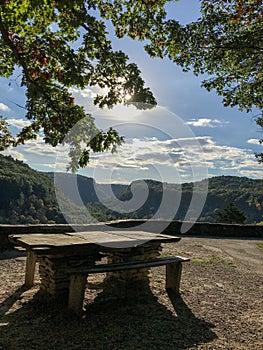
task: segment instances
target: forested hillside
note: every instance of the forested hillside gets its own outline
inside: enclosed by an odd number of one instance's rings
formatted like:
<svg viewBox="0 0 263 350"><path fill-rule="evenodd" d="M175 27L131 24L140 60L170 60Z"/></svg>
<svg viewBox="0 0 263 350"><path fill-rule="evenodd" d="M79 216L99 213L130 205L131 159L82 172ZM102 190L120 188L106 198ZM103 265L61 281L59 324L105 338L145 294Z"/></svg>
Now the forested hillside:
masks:
<svg viewBox="0 0 263 350"><path fill-rule="evenodd" d="M32 169L27 165L20 161L0 155L0 223L20 224L55 223L65 223L65 220L59 209L55 195L53 178L54 174L50 173L42 173ZM180 220L184 219L192 197L193 183L177 184L164 184L160 182L151 180L145 180L149 190L149 194L145 203L132 213L125 214L110 210L99 202L98 195L110 203L109 190L105 185L96 183L93 179L82 176L77 176L77 184L82 200L82 204L77 201L70 186L72 174L60 174L61 178L68 183L63 195L64 203L68 207L71 217L71 222L78 223L78 221L85 222L85 210L83 203L87 206L89 212L100 221L127 218L131 219L150 218L155 214L159 207L163 197L163 190L164 186L170 198L178 198L180 205L173 219ZM218 211L223 209L231 202L242 211L246 217L246 223L257 223L263 221L262 213L263 199L263 180L255 180L243 177L220 176L209 179L209 188L207 198L203 209L198 221L215 222ZM112 191L122 201L127 201L132 198L131 185L112 185ZM159 219L167 219L165 210L159 214ZM143 186L142 181L136 181L137 186Z"/></svg>
<svg viewBox="0 0 263 350"><path fill-rule="evenodd" d="M34 170L24 163L9 156L0 155L0 223L5 224L19 224L58 223L67 223L64 217L61 213L56 198L54 183L54 173L44 173ZM97 193L103 197L107 196L107 188L103 185L97 185L93 179L78 175L77 180L78 189L83 202L79 203L76 199L74 192L70 186L72 174L68 173L64 174L57 174L60 180L56 183L64 182L63 193L59 192L63 199L63 204L70 219L70 222L79 223L84 223L86 219L86 210L82 204L93 203L99 201ZM128 186L124 185L113 185L111 190L116 194Z"/></svg>
<svg viewBox="0 0 263 350"><path fill-rule="evenodd" d="M257 223L263 221L263 214L262 210L263 202L263 184L262 180L256 180L243 177L224 176L214 177L209 179L209 184L208 193L204 207L198 221L215 222L218 211L224 209L229 203L233 203L243 212L246 217L246 223ZM137 210L131 213L125 215L108 209L98 203L95 205L89 205L89 210L101 220L120 218L138 219L143 218L150 218L155 214L159 207L163 197L163 186L165 186L165 190L169 192L169 197L178 198L180 205L174 218L176 220L184 220L186 214L189 207L193 192L193 183L186 183L181 185L173 184L164 184L160 182L151 180L145 180L149 189L149 194L145 203ZM128 188L121 192L118 196L120 200L125 201L132 200L131 184ZM166 219L164 211L159 218ZM140 186L140 181L137 181L137 186Z"/></svg>
<svg viewBox="0 0 263 350"><path fill-rule="evenodd" d="M259 179L257 180L244 177L222 176L209 179L209 190L205 205L201 217L201 221L214 221L217 211L226 207L228 203L233 203L241 210L242 210L247 219L246 223L254 223L263 221L263 181Z"/></svg>
<svg viewBox="0 0 263 350"><path fill-rule="evenodd" d="M27 224L50 223L67 223L60 211L56 200L53 182L51 178L45 174L32 169L26 164L9 156L7 157L0 155L0 223L8 224ZM78 209L70 200L65 197L65 202L69 206L72 213L78 213Z"/></svg>

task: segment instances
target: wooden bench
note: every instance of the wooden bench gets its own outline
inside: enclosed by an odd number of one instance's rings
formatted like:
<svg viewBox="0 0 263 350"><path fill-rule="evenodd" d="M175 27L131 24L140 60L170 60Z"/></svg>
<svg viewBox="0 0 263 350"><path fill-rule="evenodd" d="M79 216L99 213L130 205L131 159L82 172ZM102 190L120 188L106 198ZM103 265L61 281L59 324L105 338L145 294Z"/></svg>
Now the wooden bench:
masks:
<svg viewBox="0 0 263 350"><path fill-rule="evenodd" d="M80 314L82 311L83 302L87 279L88 274L121 271L151 267L155 267L159 266L166 265L166 289L174 292L175 293L179 293L180 284L182 269L182 263L185 262L190 261L190 258L186 258L178 256L169 256L150 260L140 261L127 262L114 264L99 264L94 266L69 268L64 271L70 276L70 284L69 293L68 308L76 314Z"/></svg>

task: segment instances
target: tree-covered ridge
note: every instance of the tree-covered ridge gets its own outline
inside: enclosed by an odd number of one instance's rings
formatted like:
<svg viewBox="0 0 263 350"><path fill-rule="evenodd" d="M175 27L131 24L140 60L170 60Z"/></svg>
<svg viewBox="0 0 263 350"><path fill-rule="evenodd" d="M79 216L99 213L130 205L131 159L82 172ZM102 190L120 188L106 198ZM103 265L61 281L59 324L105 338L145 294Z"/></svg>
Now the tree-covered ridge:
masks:
<svg viewBox="0 0 263 350"><path fill-rule="evenodd" d="M230 203L232 203L242 211L243 211L247 219L247 223L261 222L263 215L262 209L263 205L263 182L259 179L257 180L244 177L221 176L219 177L215 177L209 180L209 192L203 212L205 214L204 218L216 219L217 211L225 208Z"/></svg>
<svg viewBox="0 0 263 350"><path fill-rule="evenodd" d="M54 188L53 173L42 173L37 171L20 161L0 155L0 223L22 224L29 223L33 224L42 223L62 223L66 222L58 207ZM111 199L106 185L99 184L93 179L77 175L77 183L82 202L77 202L70 187L72 174L61 174L63 180L68 181L67 191L62 194L64 203L70 216L69 221L73 223L85 222L87 210L99 221L105 221L115 219L128 219L151 218L157 211L162 200L164 188L169 194L169 198L180 199L180 205L173 219L183 220L189 207L193 192L194 183L185 183L181 185L150 180L145 180L149 190L149 194L144 204L138 209L128 214L118 212L118 208L114 211L106 207L107 203L111 204ZM246 215L246 223L256 223L262 221L263 192L263 181L243 177L223 176L209 178L209 186L207 198L202 212L198 221L216 222L217 214L231 202ZM120 200L119 207L122 208L122 203L132 198L131 185L114 184L111 189ZM158 215L161 220L167 218L165 210ZM140 180L136 182L137 189L145 184ZM101 204L98 197L103 198L106 206Z"/></svg>
<svg viewBox="0 0 263 350"><path fill-rule="evenodd" d="M86 210L83 204L98 202L97 194L95 188L96 184L93 179L78 175L77 178L78 187L83 203L76 202L74 194L70 187L71 182L70 178L75 175L69 173L59 174L64 181L68 181L69 185L65 193L60 191L58 186L57 190L60 194L67 212L68 218L64 218L58 205L54 185L54 173L42 173L31 168L26 164L18 160L14 160L11 156L7 156L0 155L0 223L19 224L56 223L66 223L66 219L76 224L80 222L84 223L86 219ZM112 187L115 193L118 193L127 186L117 185ZM105 192L103 184L99 190Z"/></svg>
<svg viewBox="0 0 263 350"><path fill-rule="evenodd" d="M223 209L231 202L242 211L246 217L246 223L254 223L261 222L263 216L262 212L263 202L263 184L262 180L255 180L244 177L226 176L217 176L209 179L209 186L206 201L203 209L198 221L215 222L219 211ZM160 182L151 180L145 180L149 189L149 194L145 203L137 210L128 214L121 214L116 211L111 211L97 202L95 206L90 204L88 207L91 212L102 221L108 219L119 219L124 218L131 219L150 218L155 214L159 207L163 197L163 189L168 190L171 197L180 199L180 205L175 215L174 219L183 221L188 210L193 194L193 183L185 183L181 185L175 184L164 184ZM123 201L129 201L132 197L131 185L117 196ZM161 214L160 219L166 219L165 213Z"/></svg>
<svg viewBox="0 0 263 350"><path fill-rule="evenodd" d="M59 212L55 199L52 183L48 177L41 173L30 168L29 166L18 160L0 155L0 190L1 194L0 201L0 223L10 223L14 224L21 223L44 223L63 222L63 218Z"/></svg>
<svg viewBox="0 0 263 350"><path fill-rule="evenodd" d="M0 223L19 224L57 223L66 223L64 218L59 209L56 198L52 179L44 173L34 170L20 160L14 160L11 156L5 157L0 154ZM65 196L65 202L69 209L70 213L74 216L82 215L81 209Z"/></svg>

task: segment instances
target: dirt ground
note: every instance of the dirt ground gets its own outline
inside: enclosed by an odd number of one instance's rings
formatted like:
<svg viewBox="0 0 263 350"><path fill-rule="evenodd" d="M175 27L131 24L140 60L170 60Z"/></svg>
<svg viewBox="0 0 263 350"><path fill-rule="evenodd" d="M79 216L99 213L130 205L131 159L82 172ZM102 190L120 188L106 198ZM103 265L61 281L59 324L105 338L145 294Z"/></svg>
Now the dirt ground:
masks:
<svg viewBox="0 0 263 350"><path fill-rule="evenodd" d="M40 282L37 274L34 287L27 291L23 287L25 263L25 257L15 255L13 251L0 255L0 350L44 349L51 350L81 349L102 350L124 350L223 349L263 350L263 249L256 244L263 240L238 239L200 238L186 237L178 243L163 245L163 254L174 254L192 258L190 262L184 263L180 296L167 295L165 288L165 267L160 267L151 269L150 288L140 296L134 296L133 291L123 299L103 297L103 283L104 275L94 275L89 281L86 292L85 307L86 311L82 319L74 317L58 303L42 304L37 297Z"/></svg>

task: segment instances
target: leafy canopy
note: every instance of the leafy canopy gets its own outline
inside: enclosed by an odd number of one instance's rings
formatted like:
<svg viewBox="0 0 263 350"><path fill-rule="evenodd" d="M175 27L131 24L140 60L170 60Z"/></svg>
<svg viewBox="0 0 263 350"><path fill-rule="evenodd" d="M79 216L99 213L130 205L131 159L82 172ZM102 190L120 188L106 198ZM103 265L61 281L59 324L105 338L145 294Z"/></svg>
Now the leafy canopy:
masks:
<svg viewBox="0 0 263 350"><path fill-rule="evenodd" d="M250 111L255 107L259 111L256 122L259 126L263 127L263 116L262 112L263 108L263 0L201 0L201 18L197 21L186 25L181 33L180 50L174 50L174 44L168 40L164 46L165 53L175 62L180 65L186 70L193 69L195 74L208 74L209 78L203 81L202 85L209 91L215 89L218 95L223 96L223 102L225 106L238 106L240 110ZM263 162L263 154L258 154L258 158Z"/></svg>
<svg viewBox="0 0 263 350"><path fill-rule="evenodd" d="M140 18L139 2L134 2L126 8L121 19L117 18L126 2L119 1L119 6L111 5L107 2L102 1L66 0L55 1L49 0L38 1L30 0L1 0L0 5L0 76L10 78L20 67L21 73L21 84L26 90L26 117L32 123L24 129L13 139L8 131L6 123L2 120L0 126L1 150L10 145L18 145L28 140L37 138L40 132L44 133L44 141L54 146L62 143L69 130L80 120L85 120L82 124L83 132L80 139L70 138L66 141L70 145L72 160L70 166L72 170L76 170L79 166L85 166L89 160L90 151L97 152L110 149L114 151L123 140L116 131L110 128L106 133L97 129L91 114L86 114L83 107L75 104L70 91L71 86L83 89L88 86L97 86L106 90L105 95L97 95L94 101L99 107L111 107L117 103L129 104L133 103L139 107L141 102L147 107L156 105L156 101L150 90L146 87L136 64L129 62L127 55L120 51L114 51L107 36L106 25L99 15L105 18L110 19L119 27L123 25L132 11L138 22ZM154 7L148 16L153 20L163 4ZM130 35L133 29L129 29Z"/></svg>
<svg viewBox="0 0 263 350"><path fill-rule="evenodd" d="M167 0L42 0L0 0L0 76L10 78L18 67L22 72L21 84L26 90L26 116L32 123L14 138L9 132L6 123L2 120L0 124L0 133L1 149L11 145L17 145L37 137L41 131L46 142L54 146L62 143L69 130L79 121L83 119L80 138L69 137L66 141L71 147L71 159L70 168L74 170L88 163L91 151L115 150L124 140L115 130L110 129L106 132L97 129L91 114L86 114L82 106L76 105L70 91L71 86L83 89L88 86L96 86L105 89L106 93L95 96L94 103L101 107L112 107L115 103L134 104L139 108L147 108L156 105L156 101L150 90L146 87L136 64L130 63L127 55L121 51L114 51L106 29L107 21L112 24L119 39L125 36L144 42L146 52L152 57L168 57L186 70L193 69L195 74L208 74L209 78L203 82L203 86L209 90L214 89L221 95L225 106L237 106L242 110L250 111L255 106L262 114L263 104L263 71L262 66L263 44L263 0L201 0L201 18L183 27L175 18L167 19L165 7ZM263 116L259 114L257 122L263 128ZM263 153L257 157L263 162Z"/></svg>

